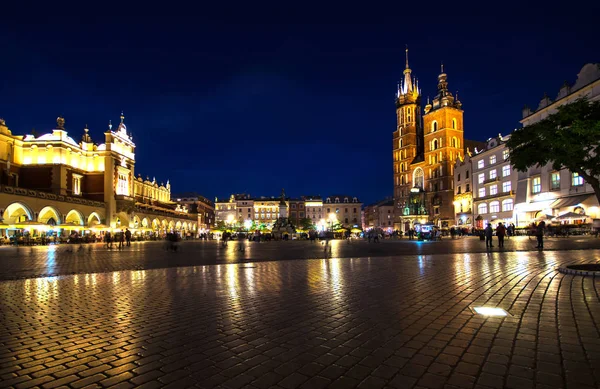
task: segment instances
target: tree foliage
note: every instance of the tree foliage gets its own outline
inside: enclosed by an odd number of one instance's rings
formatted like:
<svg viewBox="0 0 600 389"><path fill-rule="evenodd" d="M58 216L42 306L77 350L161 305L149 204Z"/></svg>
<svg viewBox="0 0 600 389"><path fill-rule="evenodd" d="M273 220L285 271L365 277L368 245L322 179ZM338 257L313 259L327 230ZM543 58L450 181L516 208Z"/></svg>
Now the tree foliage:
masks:
<svg viewBox="0 0 600 389"><path fill-rule="evenodd" d="M312 221L312 219L308 218L303 218L299 220L298 224L298 228L305 231L311 230L316 228L315 227Z"/></svg>
<svg viewBox="0 0 600 389"><path fill-rule="evenodd" d="M600 102L590 102L585 98L580 98L572 103L558 107L558 111L545 119L533 124L514 131L507 143L510 153L510 162L518 171L525 171L529 168L537 165L543 166L551 162L553 169L558 170L565 168L580 175L588 183L592 186L600 202Z"/></svg>

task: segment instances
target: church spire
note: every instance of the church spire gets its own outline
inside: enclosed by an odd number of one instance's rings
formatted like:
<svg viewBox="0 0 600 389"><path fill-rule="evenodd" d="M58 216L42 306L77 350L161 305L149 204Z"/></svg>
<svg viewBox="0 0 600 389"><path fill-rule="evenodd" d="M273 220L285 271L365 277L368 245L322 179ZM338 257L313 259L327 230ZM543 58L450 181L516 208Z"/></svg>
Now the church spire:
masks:
<svg viewBox="0 0 600 389"><path fill-rule="evenodd" d="M408 47L407 45L405 50L406 62L406 66L404 72L404 83L403 94L405 94L412 93L414 89L413 87L413 83L411 75L411 70L409 66L408 59Z"/></svg>

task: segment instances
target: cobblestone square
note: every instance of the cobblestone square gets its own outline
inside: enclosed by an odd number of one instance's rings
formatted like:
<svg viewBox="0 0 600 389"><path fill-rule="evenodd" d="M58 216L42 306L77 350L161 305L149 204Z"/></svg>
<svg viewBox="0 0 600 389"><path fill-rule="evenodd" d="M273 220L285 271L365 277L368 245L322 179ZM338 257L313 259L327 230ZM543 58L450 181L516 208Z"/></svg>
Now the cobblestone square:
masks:
<svg viewBox="0 0 600 389"><path fill-rule="evenodd" d="M248 245L243 251L206 242L184 243L179 253L166 253L160 244L140 244L123 251L109 251L100 246L66 247L0 248L0 358L0 386L20 388L98 387L303 388L505 388L594 388L600 386L600 283L597 278L561 274L555 269L562 265L598 261L598 239L548 240L546 252L532 250L526 237L507 243L506 251L485 252L477 239L431 243L385 242L377 246L361 242L334 242L329 254L321 245L299 242ZM505 317L486 317L473 313L474 306L501 307L510 314Z"/></svg>

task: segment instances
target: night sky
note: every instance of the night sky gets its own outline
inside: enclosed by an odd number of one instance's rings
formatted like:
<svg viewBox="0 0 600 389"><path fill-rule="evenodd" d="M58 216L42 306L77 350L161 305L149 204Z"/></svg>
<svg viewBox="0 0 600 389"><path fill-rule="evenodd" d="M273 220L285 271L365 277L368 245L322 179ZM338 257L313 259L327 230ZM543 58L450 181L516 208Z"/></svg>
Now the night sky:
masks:
<svg viewBox="0 0 600 389"><path fill-rule="evenodd" d="M241 9L233 7L227 13L204 9L181 17L180 11L158 15L47 15L41 20L4 18L0 31L1 51L0 114L14 134L30 133L33 127L39 136L52 130L57 116L64 115L68 133L78 142L87 123L94 141L101 143L110 118L117 125L121 109L136 144L136 173L165 182L170 179L173 193L197 192L210 198L243 192L255 195L278 195L283 187L290 196L341 194L357 195L366 204L392 195L391 135L395 128L394 92L404 69L404 46L408 43L410 65L426 98L435 96L437 77L443 60L451 92L458 90L465 112L465 138L481 140L518 128L524 103L536 108L545 91L553 99L566 79L572 84L584 63L599 62L600 44L593 18L598 12L588 8L584 15L571 16L572 8L543 11L504 3L504 10L430 13L434 4L412 9L381 9L376 12L327 10Z"/></svg>

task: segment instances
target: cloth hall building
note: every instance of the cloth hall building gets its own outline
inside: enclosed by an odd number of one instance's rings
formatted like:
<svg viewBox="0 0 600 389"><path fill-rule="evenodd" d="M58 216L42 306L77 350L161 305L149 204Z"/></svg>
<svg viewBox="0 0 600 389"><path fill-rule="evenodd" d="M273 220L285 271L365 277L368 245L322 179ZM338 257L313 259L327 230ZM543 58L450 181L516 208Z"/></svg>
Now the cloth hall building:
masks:
<svg viewBox="0 0 600 389"><path fill-rule="evenodd" d="M135 175L135 145L121 115L120 124L115 128L110 124L104 134L104 143L93 143L88 127L84 128L82 139L78 143L66 132L64 118L58 117L56 128L44 135L14 135L0 118L0 235L5 236L27 231L33 235L45 233L62 234L75 231L82 234L129 228L135 234L162 234L169 231L193 234L197 229L197 216L188 214L187 209L171 201L171 183L160 184L155 180Z"/></svg>

